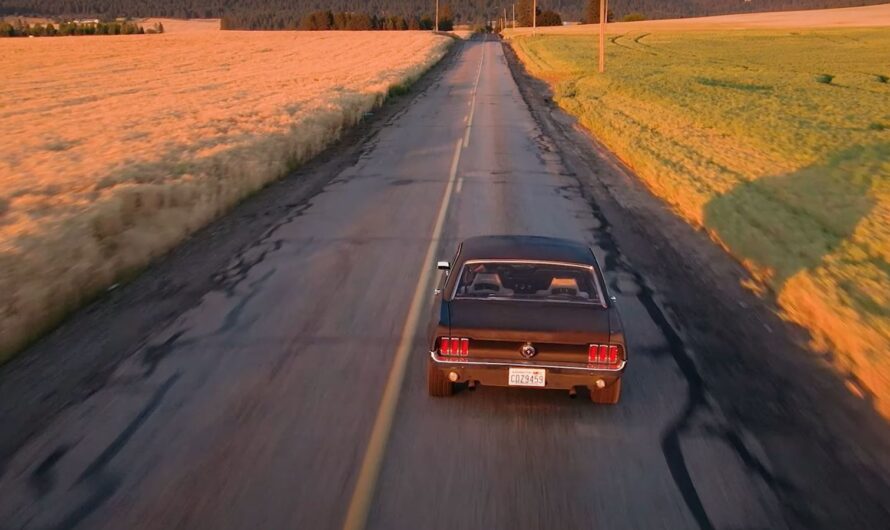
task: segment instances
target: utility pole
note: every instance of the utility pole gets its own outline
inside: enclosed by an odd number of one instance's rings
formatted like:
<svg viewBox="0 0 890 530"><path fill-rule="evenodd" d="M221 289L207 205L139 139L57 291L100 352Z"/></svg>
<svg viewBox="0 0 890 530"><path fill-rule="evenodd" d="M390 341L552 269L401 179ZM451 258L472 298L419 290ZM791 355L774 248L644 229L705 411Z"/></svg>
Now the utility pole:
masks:
<svg viewBox="0 0 890 530"><path fill-rule="evenodd" d="M503 29L506 30L507 28L507 11L505 7L503 10L504 17L503 20Z"/></svg>
<svg viewBox="0 0 890 530"><path fill-rule="evenodd" d="M605 36L607 13L607 0L600 0L600 17L599 40L599 72L603 73L605 69Z"/></svg>
<svg viewBox="0 0 890 530"><path fill-rule="evenodd" d="M439 0L436 0L435 11L435 32L439 32Z"/></svg>
<svg viewBox="0 0 890 530"><path fill-rule="evenodd" d="M512 6L512 27L515 31L516 26L515 7L515 3L513 3Z"/></svg>
<svg viewBox="0 0 890 530"><path fill-rule="evenodd" d="M536 34L536 0L533 0L533 8L532 12L533 18L533 28L532 35L535 36Z"/></svg>

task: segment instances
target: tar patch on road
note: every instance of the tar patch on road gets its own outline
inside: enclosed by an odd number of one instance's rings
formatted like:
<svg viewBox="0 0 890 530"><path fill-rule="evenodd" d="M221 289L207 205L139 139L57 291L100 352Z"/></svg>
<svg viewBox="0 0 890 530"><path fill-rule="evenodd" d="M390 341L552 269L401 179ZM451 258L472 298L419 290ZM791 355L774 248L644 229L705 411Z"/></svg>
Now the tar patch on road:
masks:
<svg viewBox="0 0 890 530"><path fill-rule="evenodd" d="M173 374L162 383L144 406L128 424L85 469L75 481L74 486L84 485L90 489L90 496L64 517L54 528L58 530L69 530L74 528L105 503L117 490L122 480L114 473L107 470L108 464L114 459L158 408L166 395L179 378L179 374ZM54 486L49 473L53 467L67 452L70 447L64 445L57 449L39 465L32 475L31 484L37 486L39 495L45 495Z"/></svg>

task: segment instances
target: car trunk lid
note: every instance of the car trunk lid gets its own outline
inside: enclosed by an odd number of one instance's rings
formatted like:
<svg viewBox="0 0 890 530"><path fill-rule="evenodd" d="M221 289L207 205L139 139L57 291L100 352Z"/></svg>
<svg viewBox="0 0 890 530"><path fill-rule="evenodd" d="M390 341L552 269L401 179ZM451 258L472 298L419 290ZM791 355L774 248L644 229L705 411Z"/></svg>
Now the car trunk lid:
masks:
<svg viewBox="0 0 890 530"><path fill-rule="evenodd" d="M522 346L530 342L537 352L531 359L544 362L587 362L588 344L607 344L609 340L609 320L608 309L594 304L585 304L550 302L476 300L456 300L451 302L451 336L470 338L469 357L493 359L529 359L520 353Z"/></svg>

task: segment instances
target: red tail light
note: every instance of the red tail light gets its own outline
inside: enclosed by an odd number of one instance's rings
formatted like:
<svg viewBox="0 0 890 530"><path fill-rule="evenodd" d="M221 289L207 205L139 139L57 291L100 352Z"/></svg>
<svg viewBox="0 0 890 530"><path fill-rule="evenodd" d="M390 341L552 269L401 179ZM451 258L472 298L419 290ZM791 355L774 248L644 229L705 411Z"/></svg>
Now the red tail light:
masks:
<svg viewBox="0 0 890 530"><path fill-rule="evenodd" d="M617 345L610 345L609 350L609 354L608 363L613 365L617 365L619 361L618 362L619 355L618 351L619 349Z"/></svg>
<svg viewBox="0 0 890 530"><path fill-rule="evenodd" d="M439 342L439 354L445 356L469 356L469 338L451 337L440 337Z"/></svg>
<svg viewBox="0 0 890 530"><path fill-rule="evenodd" d="M588 351L588 363L601 366L605 368L613 368L620 364L622 355L621 354L622 350L619 345L599 344L590 344Z"/></svg>

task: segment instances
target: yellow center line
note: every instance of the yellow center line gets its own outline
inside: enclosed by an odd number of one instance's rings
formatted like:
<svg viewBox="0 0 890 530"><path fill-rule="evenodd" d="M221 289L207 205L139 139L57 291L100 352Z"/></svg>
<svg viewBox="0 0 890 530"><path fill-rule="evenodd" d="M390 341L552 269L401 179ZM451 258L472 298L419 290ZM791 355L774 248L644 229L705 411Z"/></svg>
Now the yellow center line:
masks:
<svg viewBox="0 0 890 530"><path fill-rule="evenodd" d="M481 57L472 93L471 106L465 134L463 141L463 147L466 148L468 147L476 105L476 96L485 58L485 48L483 45Z"/></svg>
<svg viewBox="0 0 890 530"><path fill-rule="evenodd" d="M419 279L410 306L372 430L343 526L343 530L362 530L365 526L392 426L393 421L409 358L413 349L414 339L425 305L425 299L430 290L434 259L439 244L455 182L461 153L461 142L458 138L454 153L448 181L440 206L428 248L423 262Z"/></svg>

